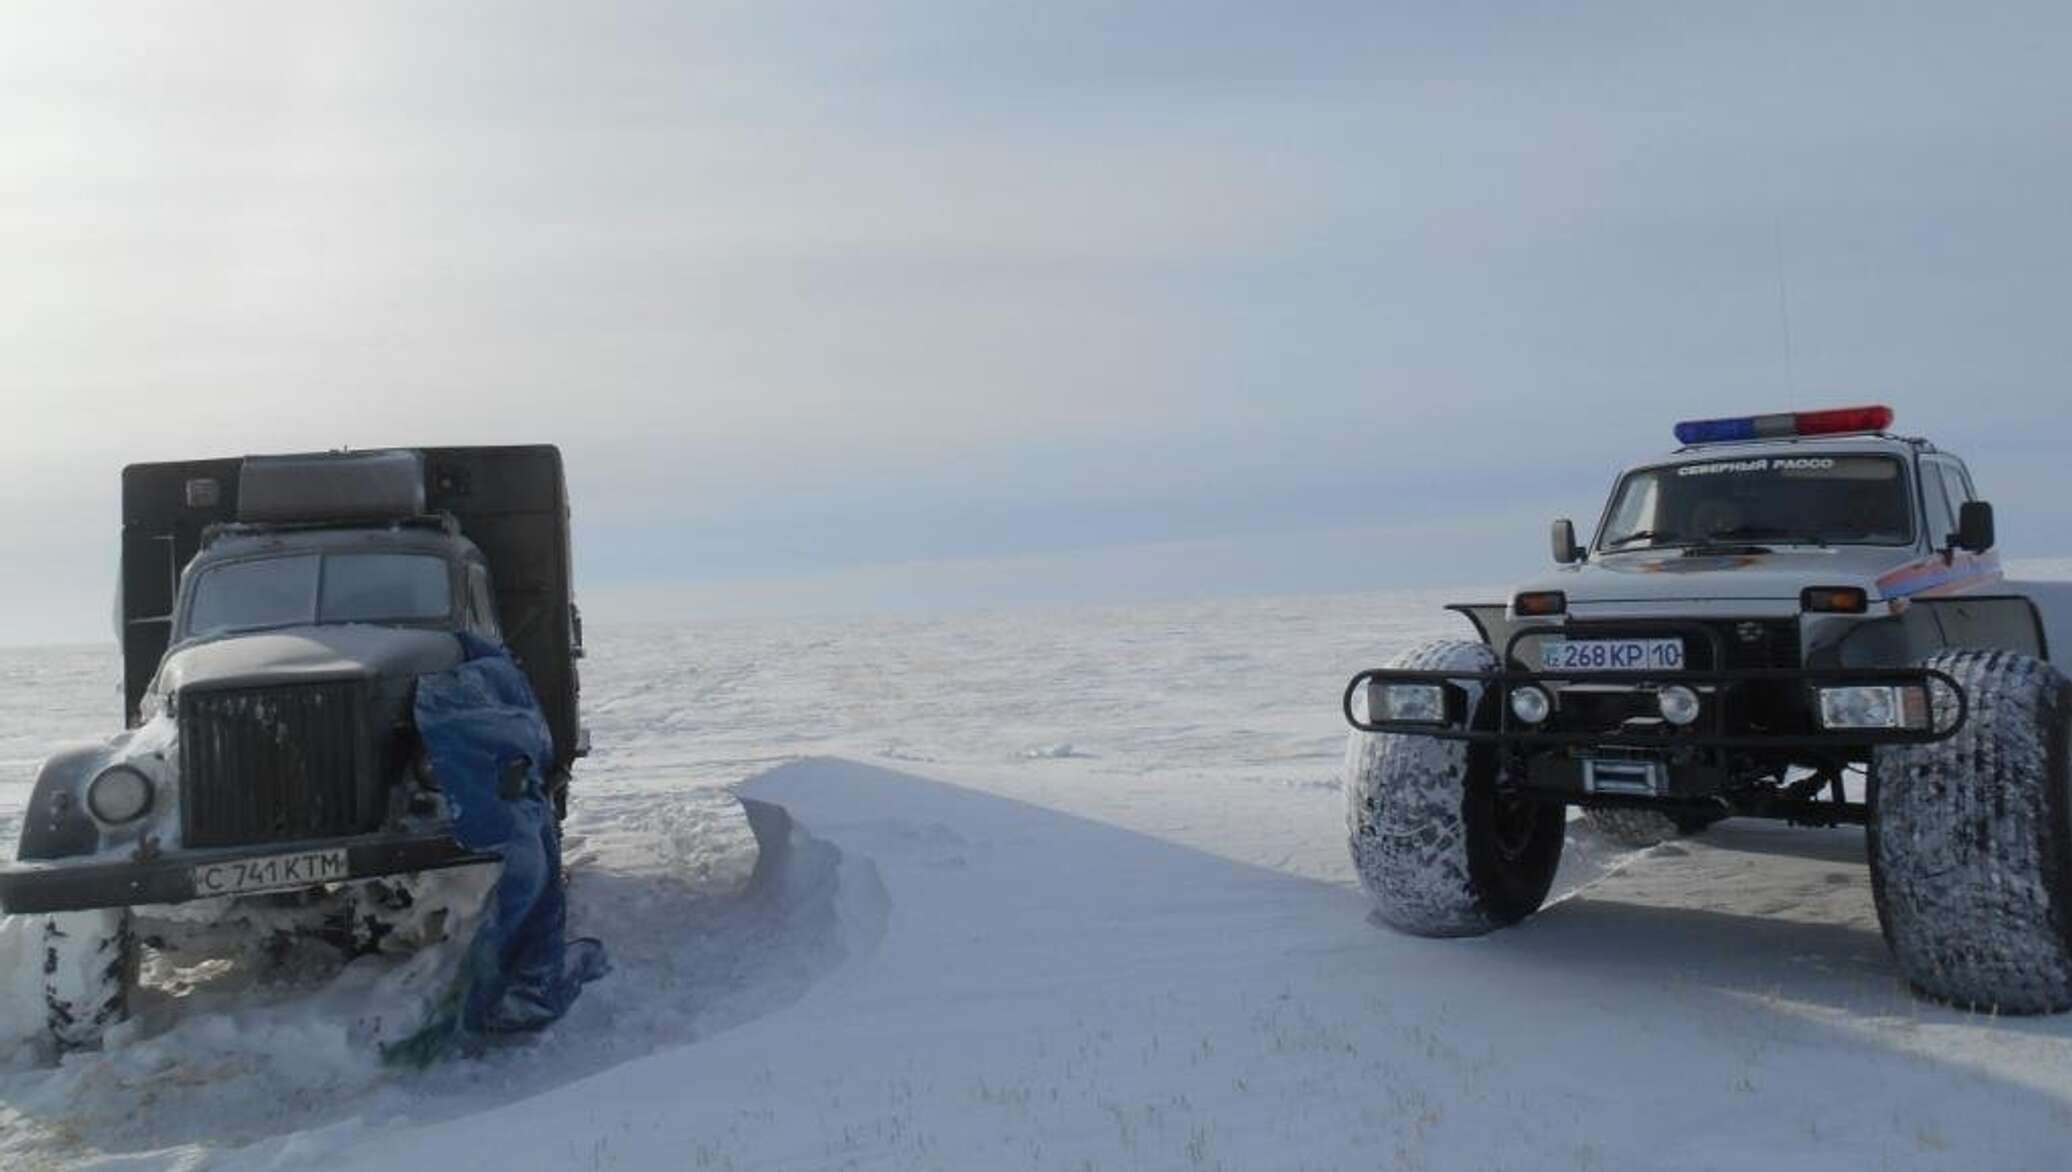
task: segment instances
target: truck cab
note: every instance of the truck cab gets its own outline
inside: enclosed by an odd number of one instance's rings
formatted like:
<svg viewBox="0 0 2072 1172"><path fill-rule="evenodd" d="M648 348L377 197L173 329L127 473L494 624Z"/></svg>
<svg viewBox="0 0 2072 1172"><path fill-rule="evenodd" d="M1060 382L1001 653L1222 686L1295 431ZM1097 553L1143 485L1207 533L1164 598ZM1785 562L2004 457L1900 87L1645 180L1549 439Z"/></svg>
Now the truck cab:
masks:
<svg viewBox="0 0 2072 1172"><path fill-rule="evenodd" d="M1981 507L1963 462L1922 440L1869 435L1857 437L1810 437L1683 447L1661 461L1627 470L1615 483L1589 548L1574 547L1566 522L1555 525L1557 572L1519 593L1558 589L1568 595L1569 613L1579 618L1613 617L1659 606L1799 615L1809 588L1860 590L1872 604L1981 589L1998 580L2001 568L1988 531L1961 532L1960 520L1969 509L1978 526Z"/></svg>

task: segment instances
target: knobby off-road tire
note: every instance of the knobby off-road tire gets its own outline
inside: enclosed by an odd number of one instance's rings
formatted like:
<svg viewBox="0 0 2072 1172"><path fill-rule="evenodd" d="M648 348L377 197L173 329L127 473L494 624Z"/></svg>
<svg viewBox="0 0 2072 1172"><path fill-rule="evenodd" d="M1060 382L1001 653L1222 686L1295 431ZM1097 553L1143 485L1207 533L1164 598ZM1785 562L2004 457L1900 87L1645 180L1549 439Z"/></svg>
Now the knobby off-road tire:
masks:
<svg viewBox="0 0 2072 1172"><path fill-rule="evenodd" d="M2045 662L2007 652L1957 651L1938 654L1922 664L1954 677L1969 699L1969 719L1955 737L1937 744L1880 748L1869 779L1869 857L1874 898L1886 940L1904 976L1921 994L1961 1006L2008 1013L2043 1013L2072 1009L2072 742L2072 683Z"/></svg>
<svg viewBox="0 0 2072 1172"><path fill-rule="evenodd" d="M1633 808L1596 808L1584 810L1584 817L1600 835L1613 842L1635 848L1651 847L1677 838L1690 836L1702 832L1710 823L1709 819L1693 816L1675 817L1652 810Z"/></svg>
<svg viewBox="0 0 2072 1172"><path fill-rule="evenodd" d="M1355 733L1349 741L1346 780L1350 842L1354 865L1384 922L1413 935L1440 937L1479 935L1518 922L1540 907L1549 889L1564 845L1565 806L1504 801L1496 796L1497 754L1492 746L1412 735ZM1389 665L1399 670L1495 671L1498 657L1483 643L1439 641L1413 649ZM1459 681L1468 691L1468 710L1477 727L1495 727L1495 696L1471 681Z"/></svg>
<svg viewBox="0 0 2072 1172"><path fill-rule="evenodd" d="M131 989L137 980L138 946L127 908L49 914L42 921L43 986L48 1032L60 1050L88 1048L98 1044L105 1029L125 1019Z"/></svg>

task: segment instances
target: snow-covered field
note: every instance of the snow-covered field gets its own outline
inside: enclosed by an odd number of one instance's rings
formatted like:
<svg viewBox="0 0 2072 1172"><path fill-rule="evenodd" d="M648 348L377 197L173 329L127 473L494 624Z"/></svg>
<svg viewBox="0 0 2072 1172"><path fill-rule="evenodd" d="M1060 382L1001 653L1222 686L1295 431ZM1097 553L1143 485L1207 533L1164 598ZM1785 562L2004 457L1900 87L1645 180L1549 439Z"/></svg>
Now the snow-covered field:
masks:
<svg viewBox="0 0 2072 1172"><path fill-rule="evenodd" d="M1475 941L1414 941L1369 923L1344 853L1337 694L1347 676L1428 635L1466 630L1437 608L1450 592L1266 600L909 620L595 629L584 675L595 742L571 821L573 929L605 938L617 967L546 1035L424 1071L384 1068L367 1054L368 1022L407 1007L409 972L379 964L157 967L143 1012L106 1049L47 1069L18 1047L0 1070L0 1166L245 1167L1180 1169L2064 1168L2072 1152L2072 1019L1995 1020L1922 1005L1899 984L1876 931L1858 834L1727 823L1697 841L1621 857L1578 828L1560 903L1522 928ZM94 737L116 726L113 655L99 650L0 650L0 832L10 844L36 760L59 740Z"/></svg>

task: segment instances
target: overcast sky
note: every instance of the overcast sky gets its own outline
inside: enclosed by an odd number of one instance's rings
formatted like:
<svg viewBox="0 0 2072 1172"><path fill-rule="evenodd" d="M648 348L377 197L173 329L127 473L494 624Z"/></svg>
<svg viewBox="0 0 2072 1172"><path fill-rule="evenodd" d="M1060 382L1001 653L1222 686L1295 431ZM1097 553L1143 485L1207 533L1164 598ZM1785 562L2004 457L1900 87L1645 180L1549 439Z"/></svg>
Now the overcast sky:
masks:
<svg viewBox="0 0 2072 1172"><path fill-rule="evenodd" d="M120 466L134 460L347 446L552 440L570 458L581 584L599 615L993 604L1502 580L1542 565L1549 517L1593 513L1617 462L1663 449L1677 417L1875 401L1971 460L2011 554L2072 552L2072 496L2063 473L2071 398L2072 9L2062 5L1514 5L1075 2L316 4L87 5L9 4L0 47L0 641L106 635Z"/></svg>

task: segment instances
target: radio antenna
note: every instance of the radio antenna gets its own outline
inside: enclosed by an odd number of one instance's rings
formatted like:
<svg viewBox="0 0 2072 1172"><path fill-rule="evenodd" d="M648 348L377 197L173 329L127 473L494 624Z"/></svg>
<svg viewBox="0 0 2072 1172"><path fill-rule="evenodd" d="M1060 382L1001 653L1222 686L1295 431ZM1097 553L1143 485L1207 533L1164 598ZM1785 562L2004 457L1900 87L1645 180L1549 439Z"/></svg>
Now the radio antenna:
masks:
<svg viewBox="0 0 2072 1172"><path fill-rule="evenodd" d="M1773 252L1777 283L1779 319L1788 397L1787 401L1797 402L1794 353L1787 279L1784 254L1781 212L1773 212Z"/></svg>

